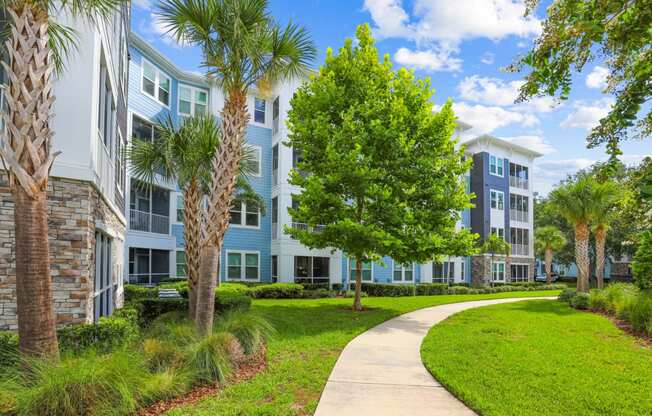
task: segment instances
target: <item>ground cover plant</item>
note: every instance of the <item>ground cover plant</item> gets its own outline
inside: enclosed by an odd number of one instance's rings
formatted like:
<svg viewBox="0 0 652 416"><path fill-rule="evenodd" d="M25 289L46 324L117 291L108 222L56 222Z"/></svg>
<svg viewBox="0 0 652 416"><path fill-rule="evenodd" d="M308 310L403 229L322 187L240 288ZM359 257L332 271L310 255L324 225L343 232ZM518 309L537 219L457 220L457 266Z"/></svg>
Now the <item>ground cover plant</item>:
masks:
<svg viewBox="0 0 652 416"><path fill-rule="evenodd" d="M485 307L464 311L433 327L422 345L421 354L424 363L431 373L455 395L482 415L540 415L544 414L601 415L642 415L652 413L652 350L618 328L605 317L572 309L566 303L551 301L529 301Z"/></svg>
<svg viewBox="0 0 652 416"><path fill-rule="evenodd" d="M457 295L390 297L366 297L365 302L365 311L355 314L351 309L350 299L339 298L317 299L267 299L253 300L252 311L256 314L265 316L273 325L278 334L268 343L268 369L245 382L228 386L214 396L208 397L193 405L171 411L168 415L308 415L313 413L328 377L341 351L349 341L362 332L397 315L430 306L471 300L555 295L559 292L543 291L500 293L480 295Z"/></svg>

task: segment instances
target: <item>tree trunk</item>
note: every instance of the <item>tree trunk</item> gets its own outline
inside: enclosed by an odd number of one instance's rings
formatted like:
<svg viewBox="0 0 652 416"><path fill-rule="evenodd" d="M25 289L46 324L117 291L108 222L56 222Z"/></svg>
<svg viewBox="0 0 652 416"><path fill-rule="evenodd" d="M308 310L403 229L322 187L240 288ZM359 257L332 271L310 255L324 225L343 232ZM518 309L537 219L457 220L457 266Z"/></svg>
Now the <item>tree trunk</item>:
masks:
<svg viewBox="0 0 652 416"><path fill-rule="evenodd" d="M215 291L218 275L215 271L219 271L219 263L220 251L219 246L209 245L204 247L201 253L200 270L199 270L201 278L197 294L196 320L196 324L198 331L201 336L209 335L212 331L214 317L215 295ZM209 280L205 279L205 276L211 276Z"/></svg>
<svg viewBox="0 0 652 416"><path fill-rule="evenodd" d="M552 250L548 245L545 249L545 264L546 278L547 284L551 284L552 282Z"/></svg>
<svg viewBox="0 0 652 416"><path fill-rule="evenodd" d="M587 223L580 223L575 225L575 244L577 273L577 291L588 293L589 289L589 270L590 266L589 249L589 229Z"/></svg>
<svg viewBox="0 0 652 416"><path fill-rule="evenodd" d="M358 257L356 260L356 270L355 287L355 291L353 307L354 311L362 311L361 298L361 294L362 272L362 259Z"/></svg>
<svg viewBox="0 0 652 416"><path fill-rule="evenodd" d="M224 237L229 225L230 210L235 192L240 163L242 156L242 147L247 124L250 117L247 110L246 93L242 91L234 91L229 93L222 111L222 120L220 125L222 136L220 147L213 160L212 182L208 209L204 211L205 216L203 221L202 254L200 261L199 283L197 307L197 327L200 333L206 334L212 325L214 312L213 306L209 307L207 296L214 296L213 292L216 284L215 278L219 275L219 257ZM204 257L216 257L214 261ZM214 300L210 300L210 305L214 305Z"/></svg>
<svg viewBox="0 0 652 416"><path fill-rule="evenodd" d="M604 277L605 255L606 234L607 232L604 227L598 227L595 231L596 255L596 271L597 285L600 290L604 287Z"/></svg>
<svg viewBox="0 0 652 416"><path fill-rule="evenodd" d="M51 75L53 68L48 34L49 18L47 10L39 7L37 2L18 2L5 9L11 17L11 32L5 45L8 56L7 63L2 61L8 80L8 91L6 95L7 111L4 115L5 134L0 143L0 153L4 165L9 173L9 184L14 198L16 254L16 295L20 349L23 353L58 358L58 348L50 272L46 193L50 170L57 153L51 154L51 132L49 126L49 119L54 98L52 94Z"/></svg>
<svg viewBox="0 0 652 416"><path fill-rule="evenodd" d="M184 193L184 239L188 285L189 317L191 320L195 320L196 312L197 289L200 263L200 249L199 251L201 236L201 202L202 196L197 179L193 178L188 185Z"/></svg>
<svg viewBox="0 0 652 416"><path fill-rule="evenodd" d="M52 281L50 275L50 269L46 195L43 191L35 198L31 198L19 186L13 193L15 205L16 277L16 288L19 342L20 350L25 353L46 356L54 359L58 359L58 347L56 329L56 321L52 299L53 299Z"/></svg>

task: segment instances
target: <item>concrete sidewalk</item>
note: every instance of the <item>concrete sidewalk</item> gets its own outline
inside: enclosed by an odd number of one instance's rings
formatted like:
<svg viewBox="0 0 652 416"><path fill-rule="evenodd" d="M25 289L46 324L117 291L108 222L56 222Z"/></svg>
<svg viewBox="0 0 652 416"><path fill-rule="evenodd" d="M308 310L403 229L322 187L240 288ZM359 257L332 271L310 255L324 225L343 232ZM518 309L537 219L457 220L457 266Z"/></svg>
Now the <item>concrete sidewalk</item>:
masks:
<svg viewBox="0 0 652 416"><path fill-rule="evenodd" d="M475 413L452 395L430 375L422 363L420 355L420 346L429 329L439 322L456 313L467 309L489 305L535 299L553 299L555 298L516 298L475 301L436 306L419 310L394 318L379 325L358 336L347 345L339 357L319 401L315 416L392 416L475 415Z"/></svg>

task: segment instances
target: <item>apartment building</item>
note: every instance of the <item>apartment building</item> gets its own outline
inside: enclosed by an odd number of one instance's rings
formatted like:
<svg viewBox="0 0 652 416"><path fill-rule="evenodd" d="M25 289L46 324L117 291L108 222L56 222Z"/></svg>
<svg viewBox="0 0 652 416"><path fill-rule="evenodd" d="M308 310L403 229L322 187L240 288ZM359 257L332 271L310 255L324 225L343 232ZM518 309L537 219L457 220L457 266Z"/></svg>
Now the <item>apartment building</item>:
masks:
<svg viewBox="0 0 652 416"><path fill-rule="evenodd" d="M51 127L54 132L53 149L62 151L52 169L48 189L50 248L55 310L58 324L93 322L101 316L109 314L122 303L123 252L126 222L125 215L125 164L123 153L127 137L128 40L130 20L130 6L126 5L108 20L90 26L77 21L63 19L63 23L73 27L77 33L78 49L68 62L64 72L54 80L55 100ZM5 171L0 173L0 329L17 329L15 283L14 207Z"/></svg>
<svg viewBox="0 0 652 416"><path fill-rule="evenodd" d="M220 280L237 282L284 282L346 284L352 280L355 263L339 250L311 250L282 231L286 228L306 228L306 224L294 222L287 211L300 189L288 183L288 175L301 156L284 144L287 138L286 117L292 96L303 80L297 79L281 83L265 94L252 91L247 102L252 116L246 135L246 143L255 150L257 173L249 179L253 187L267 203L266 215L242 205L233 208L221 258ZM486 284L490 283L533 280L535 272L532 235L533 214L531 174L533 160L540 155L536 152L495 137L482 136L465 143L467 156L473 159L474 167L466 177L468 191L476 194L475 207L462 213L458 226L471 229L485 239L490 233L498 234L512 244L512 255L507 258L482 255L471 257L449 257L438 263L416 264L400 264L389 258L363 265L363 282L406 284L433 282ZM182 70L137 35L131 34L128 127L130 140L152 140L156 132L154 126L158 119L171 117L178 124L187 116L207 112L218 115L224 100L222 93L202 77ZM167 183L159 177L154 186L143 186L134 178L127 178L128 226L125 251L125 280L133 283L153 284L170 277L184 277L186 272L183 245L183 195L175 183ZM468 125L459 123L458 132L468 129Z"/></svg>

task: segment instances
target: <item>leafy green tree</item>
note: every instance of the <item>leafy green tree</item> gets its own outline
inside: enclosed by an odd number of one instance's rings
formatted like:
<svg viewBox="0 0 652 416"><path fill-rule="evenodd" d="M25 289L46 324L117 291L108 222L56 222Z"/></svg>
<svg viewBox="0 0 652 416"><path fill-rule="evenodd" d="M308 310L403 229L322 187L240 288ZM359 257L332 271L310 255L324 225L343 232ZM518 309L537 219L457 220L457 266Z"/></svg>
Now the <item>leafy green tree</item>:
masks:
<svg viewBox="0 0 652 416"><path fill-rule="evenodd" d="M301 156L289 182L303 189L295 198L299 206L289 211L294 221L307 224L307 229L287 228L287 232L310 248L334 248L342 250L355 261L356 268L354 310L361 310L360 295L362 264L390 255L397 263L426 262L445 254L464 255L471 251L474 237L468 230L456 231L455 226L462 210L470 206L470 197L465 192L463 174L468 171L470 162L463 161L463 149L456 149L452 137L456 123L449 101L437 115L432 113L430 81L416 79L413 73L405 69L394 71L388 55L380 62L368 24L357 27L357 44L348 38L337 56L329 48L325 63L314 77L297 91L291 103L292 107L288 114L288 143Z"/></svg>
<svg viewBox="0 0 652 416"><path fill-rule="evenodd" d="M175 181L183 192L184 247L188 284L189 316L193 321L196 316L196 296L199 273L201 232L202 200L208 192L212 179L212 162L220 143L220 133L218 121L211 115L190 117L180 124L176 124L170 116L161 120L155 125L156 133L153 141L135 140L127 153L131 168L131 174L146 186L154 185L159 179L166 182ZM252 173L249 162L253 156L251 150L243 145L243 162L240 166L240 174L237 180L239 191L235 204L246 199L247 205L264 213L265 206L260 197L253 191L246 177Z"/></svg>
<svg viewBox="0 0 652 416"><path fill-rule="evenodd" d="M647 231L642 233L639 245L635 255L633 259L632 268L636 285L642 289L652 289L652 231Z"/></svg>
<svg viewBox="0 0 652 416"><path fill-rule="evenodd" d="M563 233L557 228L553 226L545 226L538 228L535 232L535 244L536 252L544 255L545 262L546 278L548 284L552 284L552 267L553 251L561 250L566 244L566 239Z"/></svg>
<svg viewBox="0 0 652 416"><path fill-rule="evenodd" d="M198 300L197 325L199 331L204 334L211 332L214 313L214 291L219 268L219 259L224 237L229 225L230 211L235 195L237 177L242 157L241 149L250 115L247 105L247 96L252 87L267 90L277 81L305 75L309 64L315 56L315 48L306 30L292 23L282 28L268 12L268 0L161 0L158 13L162 22L176 39L183 43L199 46L203 53L203 64L212 80L221 88L225 96L224 106L220 114L222 144L214 159L204 237L201 243L201 257Z"/></svg>
<svg viewBox="0 0 652 416"><path fill-rule="evenodd" d="M56 360L59 356L53 296L48 235L48 211L46 193L50 171L58 152L52 152L52 138L54 133L50 127L51 110L55 99L52 86L53 75L64 70L66 59L76 47L75 30L60 23L61 16L69 16L94 25L105 22L122 7L127 4L126 0L1 0L0 37L4 46L4 69L8 82L6 98L7 109L4 113L5 133L0 140L0 156L9 176L9 184L14 204L15 232L16 304L20 349L22 353L46 356Z"/></svg>
<svg viewBox="0 0 652 416"><path fill-rule="evenodd" d="M481 253L490 254L491 264L489 271L490 275L492 271L493 264L495 256L499 255L508 257L511 253L511 245L505 241L505 239L498 236L494 234L490 234L485 240L481 242L479 246L479 250ZM484 276L485 281L487 280L492 281L491 274L488 279L487 276Z"/></svg>
<svg viewBox="0 0 652 416"><path fill-rule="evenodd" d="M533 96L545 94L566 99L571 91L573 80L572 73L583 71L587 64L597 59L603 60L609 72L604 92L614 94L616 101L610 111L590 133L587 139L590 148L605 143L613 158L619 154L618 142L628 137L628 131L634 129L636 137L644 138L652 135L652 112L649 107L642 111L642 105L652 98L652 47L652 0L623 1L619 0L586 1L570 0L554 0L546 10L547 16L543 26L543 31L534 44L534 48L510 67L515 71L521 71L525 67L530 70L525 83L521 88L519 100L526 100ZM527 0L528 12L533 12L541 0Z"/></svg>

